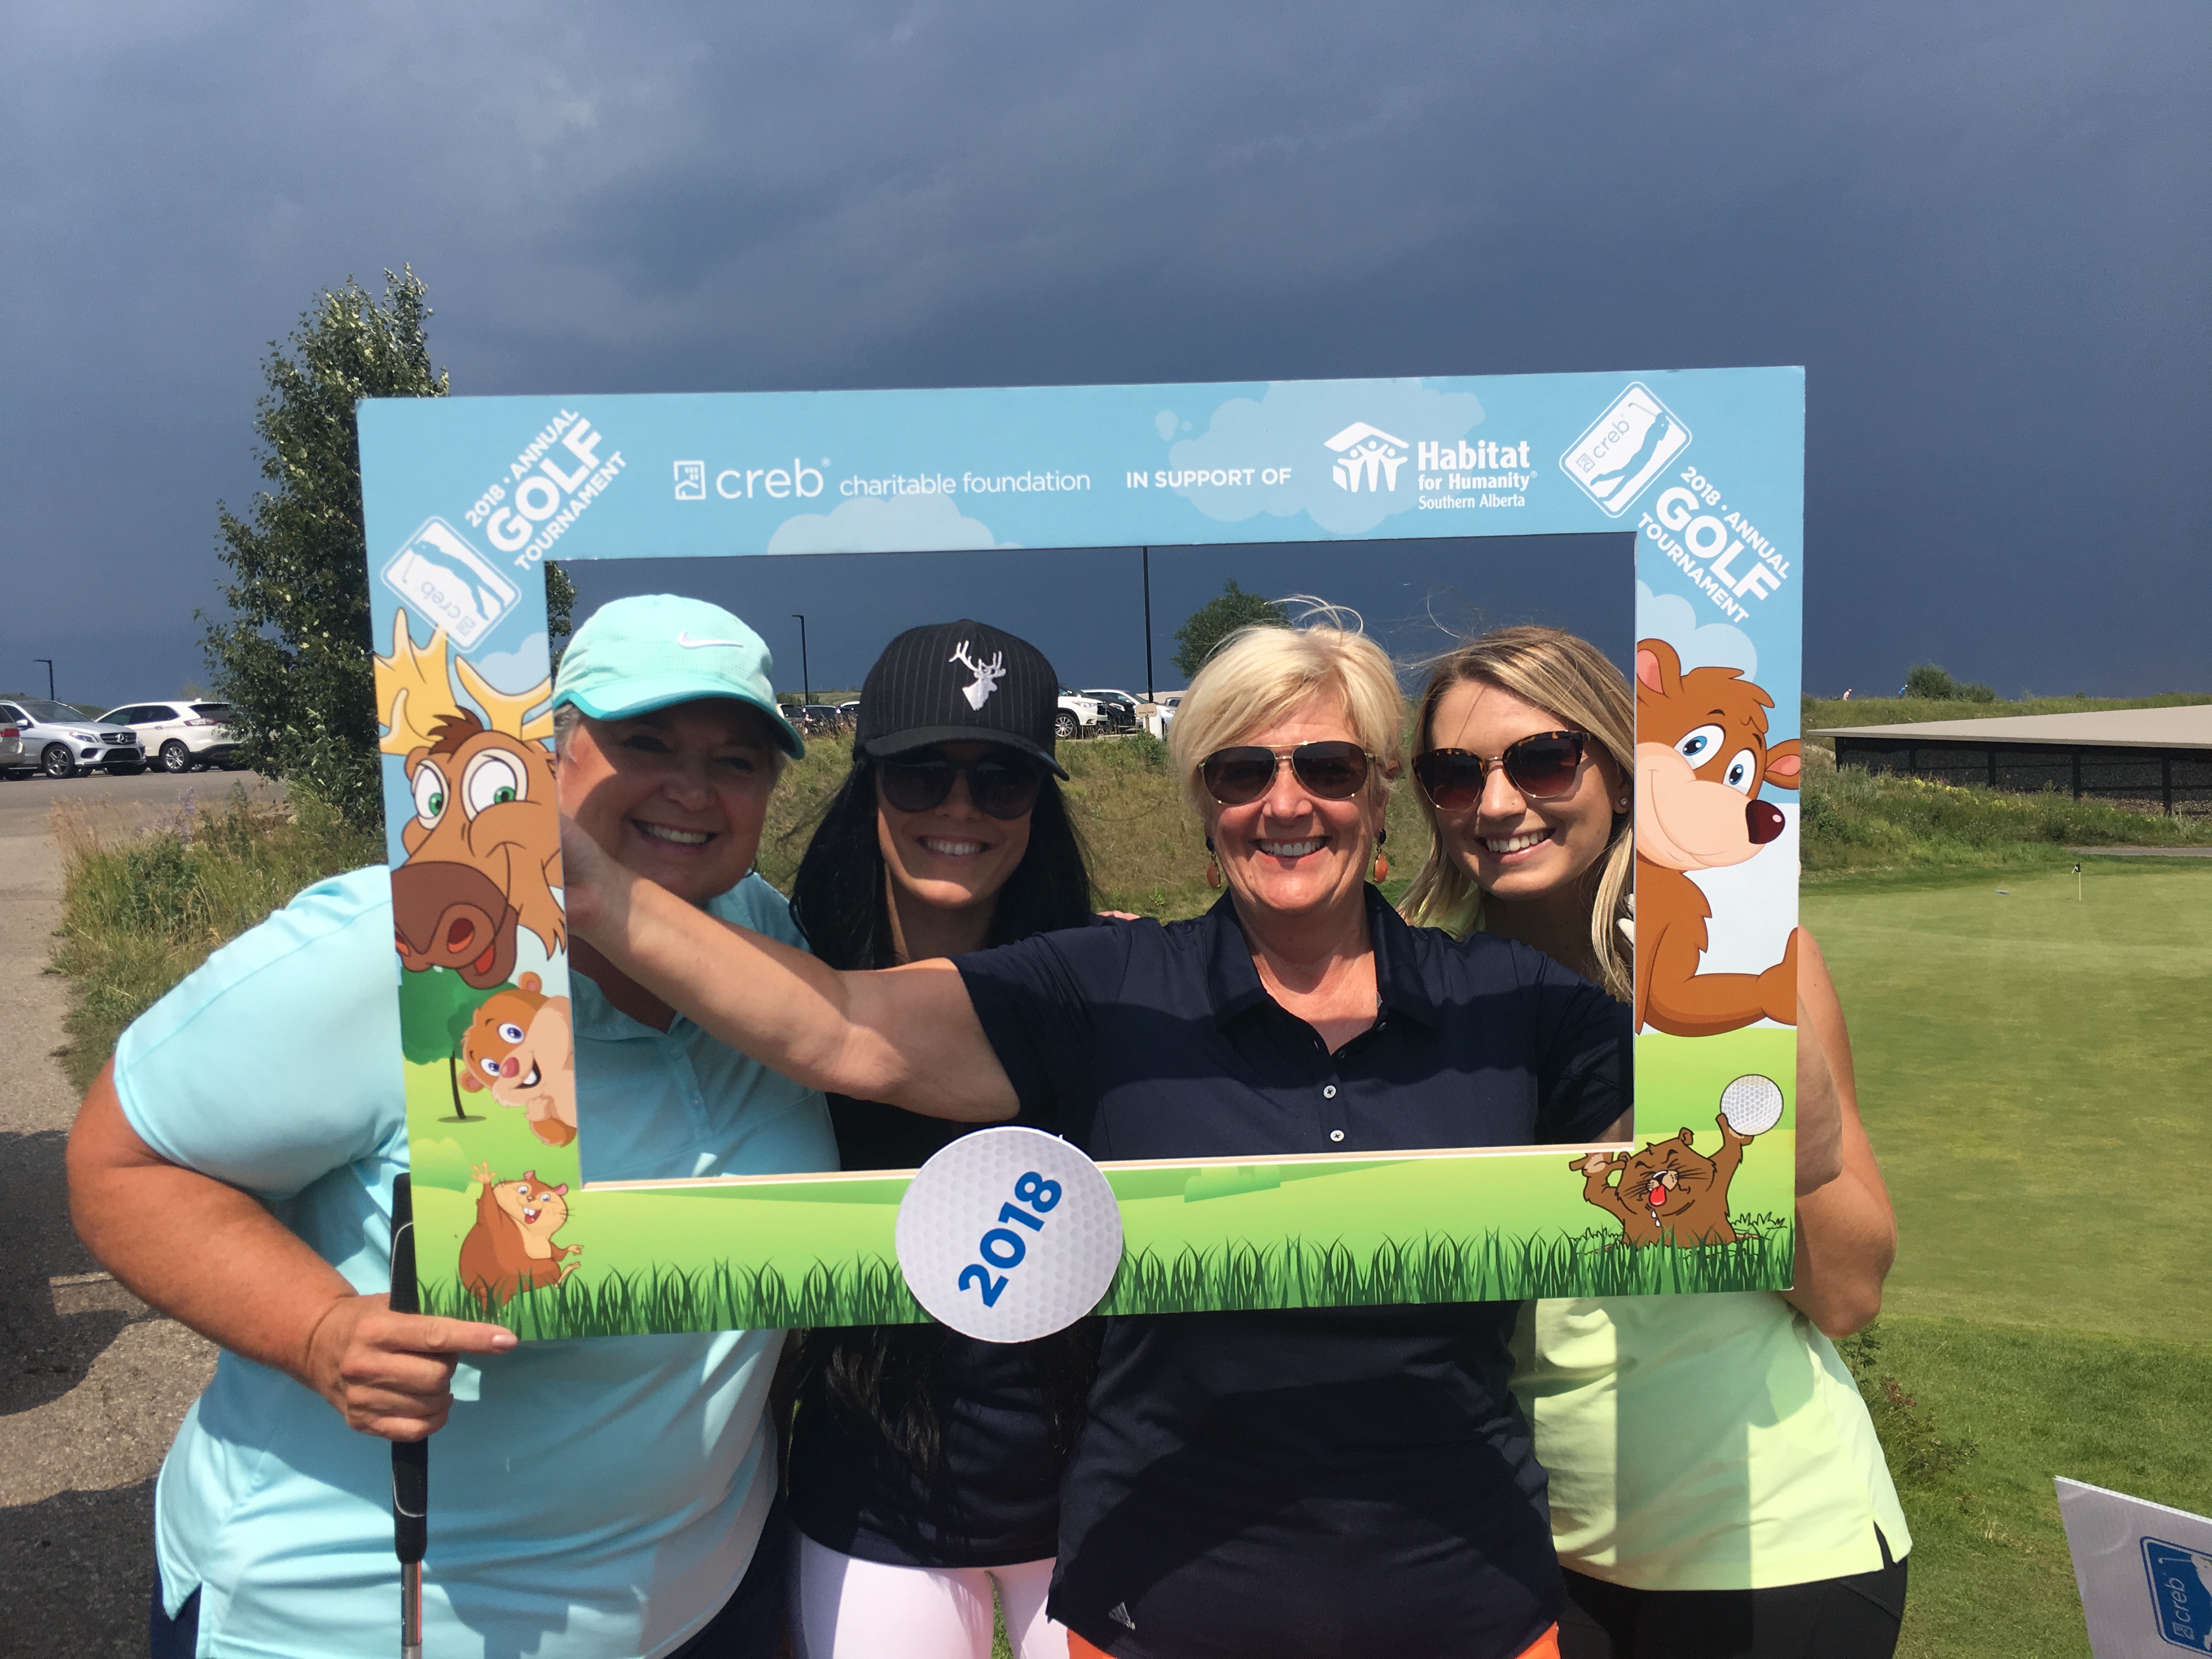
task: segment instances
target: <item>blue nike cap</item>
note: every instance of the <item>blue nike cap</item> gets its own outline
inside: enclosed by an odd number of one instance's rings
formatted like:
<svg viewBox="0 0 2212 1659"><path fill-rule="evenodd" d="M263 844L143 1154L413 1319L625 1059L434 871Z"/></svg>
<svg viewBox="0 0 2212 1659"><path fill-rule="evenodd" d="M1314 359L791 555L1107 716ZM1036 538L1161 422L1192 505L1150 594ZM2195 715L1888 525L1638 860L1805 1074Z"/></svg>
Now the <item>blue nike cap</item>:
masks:
<svg viewBox="0 0 2212 1659"><path fill-rule="evenodd" d="M701 600L667 593L617 599L601 606L574 634L557 671L552 705L570 704L593 719L626 719L696 699L729 698L748 704L769 718L779 745L795 759L804 755L804 741L782 716L774 698L772 655L756 632L727 610Z"/></svg>

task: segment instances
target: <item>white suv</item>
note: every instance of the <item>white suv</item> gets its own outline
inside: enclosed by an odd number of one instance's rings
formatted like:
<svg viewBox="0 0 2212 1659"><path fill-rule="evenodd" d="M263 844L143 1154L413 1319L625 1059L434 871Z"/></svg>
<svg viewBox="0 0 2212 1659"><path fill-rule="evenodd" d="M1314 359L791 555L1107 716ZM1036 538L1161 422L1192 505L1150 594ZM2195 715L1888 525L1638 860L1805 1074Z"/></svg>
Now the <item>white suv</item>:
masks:
<svg viewBox="0 0 2212 1659"><path fill-rule="evenodd" d="M1097 732L1107 719L1097 700L1066 687L1059 690L1054 722L1055 737L1062 741Z"/></svg>
<svg viewBox="0 0 2212 1659"><path fill-rule="evenodd" d="M227 723L233 714L230 704L213 702L161 702L122 706L100 717L100 725L127 726L135 733L149 763L157 763L167 771L181 774L199 767L231 768L239 743Z"/></svg>

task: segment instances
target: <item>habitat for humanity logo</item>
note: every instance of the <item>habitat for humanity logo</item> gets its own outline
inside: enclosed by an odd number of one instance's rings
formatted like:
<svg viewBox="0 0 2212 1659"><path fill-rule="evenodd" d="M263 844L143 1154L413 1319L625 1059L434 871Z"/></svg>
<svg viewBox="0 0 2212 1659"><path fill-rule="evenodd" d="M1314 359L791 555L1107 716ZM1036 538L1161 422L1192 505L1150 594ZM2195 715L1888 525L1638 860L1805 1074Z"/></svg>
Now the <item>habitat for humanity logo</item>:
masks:
<svg viewBox="0 0 2212 1659"><path fill-rule="evenodd" d="M1560 459L1563 470L1607 514L1618 517L1660 471L1692 441L1689 428L1642 383L1632 383Z"/></svg>
<svg viewBox="0 0 2212 1659"><path fill-rule="evenodd" d="M464 652L472 647L517 602L520 590L449 524L434 515L424 522L383 570L382 578L404 602L447 632Z"/></svg>
<svg viewBox="0 0 2212 1659"><path fill-rule="evenodd" d="M1356 493L1364 488L1372 493L1395 489L1398 471L1407 459L1408 442L1363 422L1352 424L1325 441L1328 447L1340 456L1331 469L1334 481L1341 489Z"/></svg>

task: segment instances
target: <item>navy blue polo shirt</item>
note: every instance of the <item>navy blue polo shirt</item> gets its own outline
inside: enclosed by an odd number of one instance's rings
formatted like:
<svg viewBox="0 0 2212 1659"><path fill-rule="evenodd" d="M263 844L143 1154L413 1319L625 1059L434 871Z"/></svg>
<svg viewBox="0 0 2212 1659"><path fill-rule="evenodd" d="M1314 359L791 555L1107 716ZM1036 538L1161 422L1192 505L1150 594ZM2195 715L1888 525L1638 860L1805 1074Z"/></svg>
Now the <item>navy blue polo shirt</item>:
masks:
<svg viewBox="0 0 2212 1659"><path fill-rule="evenodd" d="M1540 1468L1507 1384L1514 1304L1145 1316L1109 1320L1090 1411L1065 1481L1051 1614L1117 1658L1407 1654L1505 1659L1538 1638L1563 1605ZM1462 941L1407 925L1368 888L1380 1004L1376 1024L1334 1052L1262 988L1227 896L1201 919L1057 932L957 960L981 1022L1021 1101L1024 1120L1056 1129L1099 1159L1376 1152L1591 1140L1630 1105L1628 1009L1534 950L1483 933Z"/></svg>

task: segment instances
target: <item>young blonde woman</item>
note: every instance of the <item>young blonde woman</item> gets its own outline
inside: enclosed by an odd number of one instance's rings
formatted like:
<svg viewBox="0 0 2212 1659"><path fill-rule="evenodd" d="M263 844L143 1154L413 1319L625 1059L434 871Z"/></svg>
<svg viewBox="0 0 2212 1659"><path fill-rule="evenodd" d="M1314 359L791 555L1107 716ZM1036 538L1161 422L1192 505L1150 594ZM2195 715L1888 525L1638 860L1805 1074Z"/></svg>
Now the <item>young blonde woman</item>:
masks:
<svg viewBox="0 0 2212 1659"><path fill-rule="evenodd" d="M1894 1218L1856 1105L1849 1042L1835 988L1815 943L1800 933L1796 1285L1788 1292L1532 1303L1516 1332L1515 1387L1551 1480L1552 1525L1571 1600L1559 1634L1563 1659L1876 1659L1893 1652L1903 1608L1908 1533L1865 1407L1832 1343L1873 1318L1894 1249ZM1433 845L1403 903L1408 919L1464 934L1481 930L1523 941L1626 1000L1631 990L1630 907L1634 706L1624 676L1589 642L1556 629L1522 626L1484 635L1436 665L1420 703L1413 767Z"/></svg>

